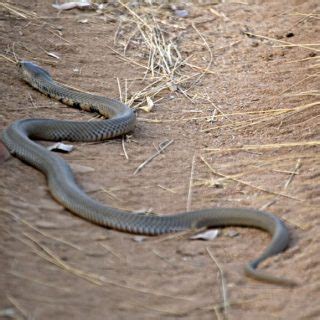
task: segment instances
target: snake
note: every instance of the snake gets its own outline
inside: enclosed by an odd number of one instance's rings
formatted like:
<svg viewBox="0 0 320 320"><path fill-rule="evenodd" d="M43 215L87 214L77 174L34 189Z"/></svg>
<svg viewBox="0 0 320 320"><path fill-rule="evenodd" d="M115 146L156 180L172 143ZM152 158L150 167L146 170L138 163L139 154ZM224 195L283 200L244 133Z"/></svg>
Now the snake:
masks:
<svg viewBox="0 0 320 320"><path fill-rule="evenodd" d="M124 135L134 130L136 119L135 113L128 105L106 97L83 92L54 80L48 71L32 62L22 60L17 62L18 69L22 79L38 91L69 106L79 109L100 114L105 119L94 121L73 121L46 119L25 119L17 120L4 129L1 135L1 140L12 155L42 172L46 177L49 190L53 198L68 210L82 218L104 227L130 233L149 235L157 235L201 228L237 226L261 229L271 235L271 241L258 258L247 263L244 268L245 274L251 278L269 283L286 286L295 286L296 282L283 277L274 275L258 269L258 265L263 261L286 250L289 245L290 237L288 227L280 218L270 213L253 209L220 207L162 215L143 213L136 214L129 211L120 210L102 203L88 196L78 184L74 175L69 165L63 158L35 142L34 140L63 141L79 141L84 142L101 141Z"/></svg>

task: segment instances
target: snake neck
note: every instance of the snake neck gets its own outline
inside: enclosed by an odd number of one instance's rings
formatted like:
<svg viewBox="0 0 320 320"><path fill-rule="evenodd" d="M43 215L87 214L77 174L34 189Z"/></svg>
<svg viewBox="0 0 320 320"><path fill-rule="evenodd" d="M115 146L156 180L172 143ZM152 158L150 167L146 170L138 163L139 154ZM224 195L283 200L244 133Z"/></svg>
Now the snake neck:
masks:
<svg viewBox="0 0 320 320"><path fill-rule="evenodd" d="M134 113L130 107L125 104L113 99L97 95L84 92L70 87L53 80L51 77L46 77L37 77L24 80L35 89L49 97L57 100L62 103L80 110L83 110L89 112L94 112L106 118L115 118L125 116L130 116Z"/></svg>

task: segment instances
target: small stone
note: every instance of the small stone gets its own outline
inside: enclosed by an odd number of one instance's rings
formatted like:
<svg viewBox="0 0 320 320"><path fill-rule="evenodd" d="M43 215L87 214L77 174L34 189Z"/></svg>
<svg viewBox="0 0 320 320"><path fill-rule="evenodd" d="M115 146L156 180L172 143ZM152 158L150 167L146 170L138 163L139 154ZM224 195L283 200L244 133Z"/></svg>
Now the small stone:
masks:
<svg viewBox="0 0 320 320"><path fill-rule="evenodd" d="M133 241L140 243L145 242L143 241L147 238L144 236L134 236L133 239Z"/></svg>
<svg viewBox="0 0 320 320"><path fill-rule="evenodd" d="M10 318L16 318L15 315L15 310L12 308L7 308L0 310L0 317L5 317L9 319Z"/></svg>
<svg viewBox="0 0 320 320"><path fill-rule="evenodd" d="M183 9L176 9L175 12L176 15L183 18L187 17L189 14L187 10Z"/></svg>

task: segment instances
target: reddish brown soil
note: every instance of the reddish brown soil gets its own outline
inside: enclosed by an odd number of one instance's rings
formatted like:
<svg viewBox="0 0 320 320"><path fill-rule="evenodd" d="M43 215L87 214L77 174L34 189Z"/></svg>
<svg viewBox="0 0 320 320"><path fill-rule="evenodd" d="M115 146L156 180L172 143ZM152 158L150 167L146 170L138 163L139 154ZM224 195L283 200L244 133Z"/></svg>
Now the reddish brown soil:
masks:
<svg viewBox="0 0 320 320"><path fill-rule="evenodd" d="M75 172L79 183L94 197L115 207L136 211L147 209L165 214L186 210L192 160L195 153L191 209L197 209L218 206L266 208L286 221L292 235L290 246L286 252L269 260L262 266L266 271L297 280L300 286L292 289L257 282L244 276L242 266L260 252L270 241L268 234L252 229L226 228L216 240L209 242L191 241L186 237L161 237L141 239L136 236L102 228L84 221L65 210L50 197L43 174L12 157L1 164L0 177L1 214L0 259L0 318L11 312L14 319L224 319L320 319L320 269L320 188L319 146L302 144L320 139L319 105L303 109L291 116L278 117L253 125L255 115L224 116L212 125L202 119L186 120L210 115L214 107L208 103L190 101L181 94L167 93L150 114L139 110L136 129L125 144L129 160L124 157L121 138L101 144L76 144L76 150L64 156L71 164L94 168L89 172ZM282 43L245 35L244 31L297 44L319 44L320 27L317 19L296 14L317 13L317 1L251 1L247 4L226 3L213 6L188 5L189 14L184 23L195 23L211 47L213 55L212 73L204 76L195 91L207 92L222 112L228 114L296 107L314 103L316 97L310 90L319 90L319 77L305 78L317 72L314 66L319 48L284 47ZM46 67L57 79L84 90L118 98L117 76L121 81L142 76L144 70L121 60L110 48L118 25L116 19L74 10L57 15L50 1L14 0L14 4L36 12L42 19L26 20L1 9L1 53L10 56L12 46L19 58L33 60ZM14 64L1 60L1 130L16 119L30 118L89 119L88 115L64 106L34 91L21 81ZM205 67L209 59L206 47L190 26L180 37L181 52L186 55L193 53L191 63ZM174 143L135 176L132 172L155 151L155 146L166 139L173 139ZM228 152L220 149L249 145L279 144L299 141L301 146ZM230 305L224 315L219 307L223 302L222 286L217 266L210 257L208 248L223 270L227 301ZM215 171L225 175L242 174L236 177L241 181L223 179L210 171L201 158L202 156ZM62 39L47 30L49 25L58 26L62 33ZM58 53L61 58L58 62L46 55L45 51ZM236 130L229 120L245 122L243 127ZM136 81L130 92L141 89L146 85ZM221 129L204 132L206 128L224 125ZM210 8L224 14L226 18L212 14ZM211 153L204 148L222 148ZM232 238L229 231L237 231L238 235ZM83 18L89 19L87 23L78 23ZM284 187L291 175L290 183Z"/></svg>

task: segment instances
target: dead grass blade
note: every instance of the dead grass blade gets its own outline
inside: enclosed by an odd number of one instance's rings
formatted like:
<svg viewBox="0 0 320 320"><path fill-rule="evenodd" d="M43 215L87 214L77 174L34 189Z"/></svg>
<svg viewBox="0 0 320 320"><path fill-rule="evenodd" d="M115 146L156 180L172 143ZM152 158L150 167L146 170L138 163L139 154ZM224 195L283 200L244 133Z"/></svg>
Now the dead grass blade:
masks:
<svg viewBox="0 0 320 320"><path fill-rule="evenodd" d="M23 317L22 318L18 317L18 319L30 319L30 316L26 311L21 305L19 301L18 303L18 300L10 295L7 294L6 296L7 298L14 307L20 312Z"/></svg>
<svg viewBox="0 0 320 320"><path fill-rule="evenodd" d="M187 200L186 210L187 212L190 211L191 207L192 189L193 184L194 170L195 166L196 154L194 154L192 160L190 176L189 182L189 186Z"/></svg>
<svg viewBox="0 0 320 320"><path fill-rule="evenodd" d="M248 118L242 121L233 121L230 123L223 125L206 128L201 130L201 132L209 132L224 128L230 128L234 130L238 130L246 128L252 126L262 124L267 125L268 123L271 124L276 122L280 123L292 116L318 106L320 105L320 101L316 101L311 103L295 107L291 109L277 109L266 111L261 111L260 116ZM316 93L312 92L312 94L318 95L318 91L314 92ZM247 112L248 116L253 113Z"/></svg>
<svg viewBox="0 0 320 320"><path fill-rule="evenodd" d="M91 272L87 272L80 269L72 266L68 264L59 257L56 253L51 250L46 246L40 243L36 238L31 235L27 233L23 233L26 239L19 237L14 234L10 233L10 235L19 241L23 243L39 256L48 262L69 273L72 274L97 286L104 288L105 285L109 285L120 288L149 295L152 295L172 299L182 300L191 302L193 299L188 297L178 296L173 296L154 290L155 289L140 288L127 284L123 284L115 280L111 280L101 275Z"/></svg>
<svg viewBox="0 0 320 320"><path fill-rule="evenodd" d="M6 56L2 54L0 54L0 58L8 61L11 63L16 64L16 61L13 60Z"/></svg>
<svg viewBox="0 0 320 320"><path fill-rule="evenodd" d="M218 269L221 283L221 293L223 302L222 303L222 308L216 309L214 309L217 314L221 309L225 317L227 312L227 311L230 306L230 305L227 294L227 289L226 282L223 269L208 247L206 247L207 252L210 257L212 260L216 265Z"/></svg>
<svg viewBox="0 0 320 320"><path fill-rule="evenodd" d="M281 46L284 47L298 47L314 51L319 52L320 52L320 49L315 48L318 47L320 47L320 43L302 44L295 44L287 41L281 40L274 38L256 34L249 32L244 32L245 34L249 36L267 40L272 41L277 43L281 43Z"/></svg>
<svg viewBox="0 0 320 320"><path fill-rule="evenodd" d="M134 175L135 175L140 172L143 168L155 158L158 156L168 147L175 141L173 140L167 140L159 144L159 148L156 153L155 153L148 158L141 164L137 167L133 174Z"/></svg>
<svg viewBox="0 0 320 320"><path fill-rule="evenodd" d="M206 165L210 170L213 173L226 179L229 179L242 184L250 187L260 191L278 196L280 196L298 201L305 201L301 199L295 197L281 192L277 192L263 188L263 187L256 186L250 183L239 179L233 176L226 175L217 171L218 170L213 169L211 165L206 161L203 156L200 156L200 158Z"/></svg>
<svg viewBox="0 0 320 320"><path fill-rule="evenodd" d="M47 247L43 245L36 239L28 233L23 233L25 237L38 247L41 250L38 250L33 246L29 243L23 239L19 239L26 244L38 255L47 261L68 272L72 274L90 282L96 285L101 286L103 283L100 276L92 273L85 272L82 270L71 266L65 262L57 255L53 252Z"/></svg>
<svg viewBox="0 0 320 320"><path fill-rule="evenodd" d="M49 234L44 232L30 223L24 219L20 217L16 214L7 210L3 209L0 209L3 212L9 215L15 219L28 227L33 230L45 237L69 246L73 248L81 251L83 250L82 248L63 239L59 238L57 238Z"/></svg>
<svg viewBox="0 0 320 320"><path fill-rule="evenodd" d="M281 143L254 145L245 145L237 147L229 148L206 148L202 149L205 151L212 152L219 152L238 151L259 150L276 149L280 148L295 147L306 146L304 147L319 146L320 144L320 140L315 140L313 141L308 141L288 142Z"/></svg>
<svg viewBox="0 0 320 320"><path fill-rule="evenodd" d="M37 18L37 14L34 12L27 10L23 9L20 7L16 5L10 4L11 3L0 2L0 6L1 6L6 9L12 14L20 18L27 19L32 19Z"/></svg>

